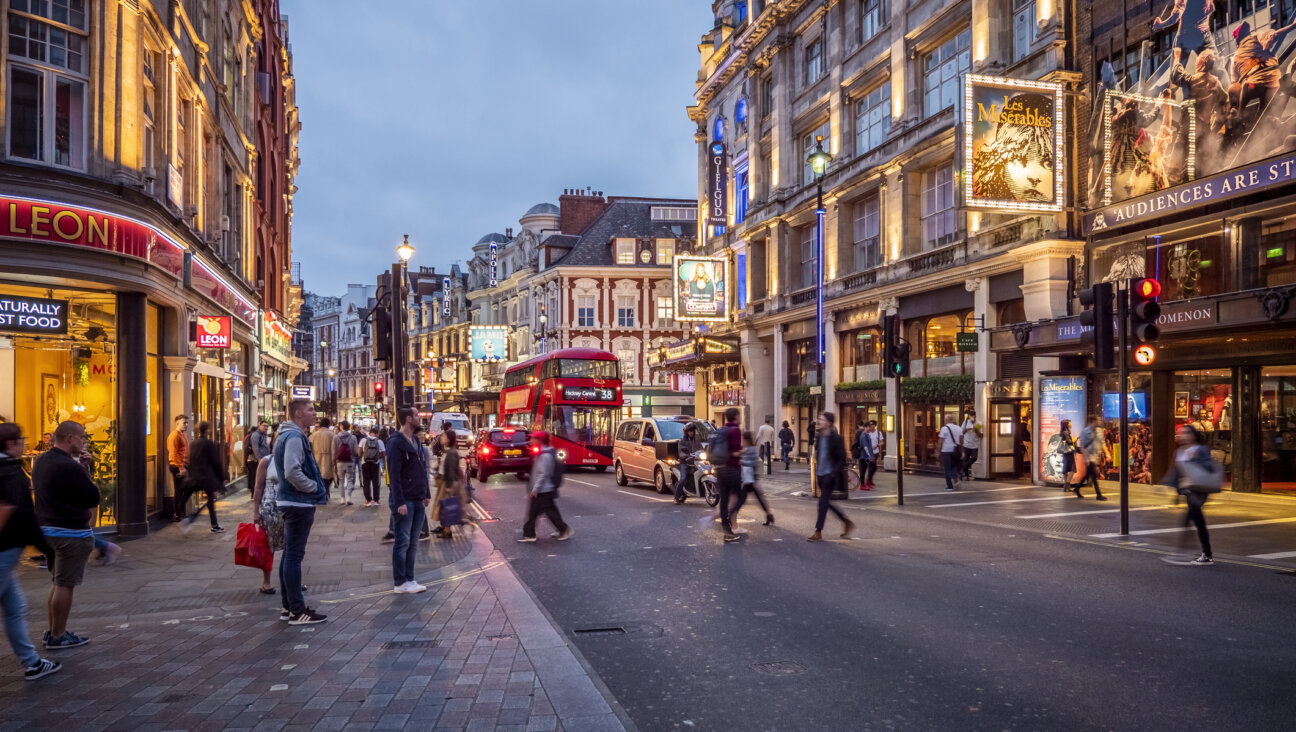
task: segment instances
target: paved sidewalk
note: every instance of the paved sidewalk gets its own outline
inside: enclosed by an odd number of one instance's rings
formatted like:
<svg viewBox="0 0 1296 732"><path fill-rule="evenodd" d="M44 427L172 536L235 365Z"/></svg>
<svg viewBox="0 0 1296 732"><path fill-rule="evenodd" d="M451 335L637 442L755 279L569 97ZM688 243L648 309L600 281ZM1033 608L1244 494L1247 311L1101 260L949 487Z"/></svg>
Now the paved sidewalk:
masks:
<svg viewBox="0 0 1296 732"><path fill-rule="evenodd" d="M421 542L418 580L430 589L419 596L391 594L390 545L377 544L387 525L388 510L333 505L319 509L306 560L309 605L330 616L324 624L296 628L278 620L279 597L258 595L259 572L232 565L235 525L251 508L244 493L221 502L217 511L229 533L213 536L202 520L186 538L173 525L147 538L125 544L122 559L112 567L91 566L75 601L69 627L94 639L88 646L45 654L64 662L63 672L34 683L24 682L6 648L6 670L0 677L4 729L119 730L368 730L372 729L565 730L623 730L630 723L482 532L469 529L456 539ZM19 572L29 601L28 626L36 638L44 627L48 573L29 567Z"/></svg>

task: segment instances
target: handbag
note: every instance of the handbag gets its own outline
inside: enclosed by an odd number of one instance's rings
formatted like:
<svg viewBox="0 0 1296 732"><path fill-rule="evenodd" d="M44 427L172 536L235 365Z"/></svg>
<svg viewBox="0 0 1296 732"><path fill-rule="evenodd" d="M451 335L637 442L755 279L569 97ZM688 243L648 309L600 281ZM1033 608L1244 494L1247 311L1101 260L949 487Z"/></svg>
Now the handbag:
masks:
<svg viewBox="0 0 1296 732"><path fill-rule="evenodd" d="M1213 460L1208 463L1189 461L1176 461L1176 467L1179 473L1181 488L1194 493L1216 493L1222 490L1224 472L1222 466Z"/></svg>
<svg viewBox="0 0 1296 732"><path fill-rule="evenodd" d="M239 523L237 530L235 552L235 564L239 566L246 566L268 571L273 567L273 553L270 548L267 534L259 525L251 523Z"/></svg>
<svg viewBox="0 0 1296 732"><path fill-rule="evenodd" d="M446 527L460 525L463 521L463 515L462 504L457 496L452 496L440 500L439 505L440 509L439 518L441 525Z"/></svg>

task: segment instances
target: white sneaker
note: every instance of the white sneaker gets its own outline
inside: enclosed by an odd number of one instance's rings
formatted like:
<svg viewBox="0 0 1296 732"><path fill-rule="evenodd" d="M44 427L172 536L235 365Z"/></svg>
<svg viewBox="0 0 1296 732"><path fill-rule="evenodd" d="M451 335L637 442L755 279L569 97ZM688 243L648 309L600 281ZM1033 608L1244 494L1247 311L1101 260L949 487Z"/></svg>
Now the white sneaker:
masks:
<svg viewBox="0 0 1296 732"><path fill-rule="evenodd" d="M421 593L427 590L428 588L412 580L404 584L404 592L411 594Z"/></svg>
<svg viewBox="0 0 1296 732"><path fill-rule="evenodd" d="M399 585L395 585L392 591L395 594L407 594L408 592L407 588L408 582Z"/></svg>

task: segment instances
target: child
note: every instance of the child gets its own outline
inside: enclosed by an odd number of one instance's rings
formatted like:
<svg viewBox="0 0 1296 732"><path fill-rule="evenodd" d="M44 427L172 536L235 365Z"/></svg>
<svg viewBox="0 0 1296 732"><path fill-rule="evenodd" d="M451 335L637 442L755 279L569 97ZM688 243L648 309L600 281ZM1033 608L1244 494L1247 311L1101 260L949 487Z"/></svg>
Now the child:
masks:
<svg viewBox="0 0 1296 732"><path fill-rule="evenodd" d="M756 478L760 462L759 451L754 443L753 436L750 431L743 431L743 450L740 457L740 464L742 488L736 500L732 514L736 517L738 511L745 502L748 494L754 494L766 516L765 526L774 524L774 519L762 494L757 487Z"/></svg>

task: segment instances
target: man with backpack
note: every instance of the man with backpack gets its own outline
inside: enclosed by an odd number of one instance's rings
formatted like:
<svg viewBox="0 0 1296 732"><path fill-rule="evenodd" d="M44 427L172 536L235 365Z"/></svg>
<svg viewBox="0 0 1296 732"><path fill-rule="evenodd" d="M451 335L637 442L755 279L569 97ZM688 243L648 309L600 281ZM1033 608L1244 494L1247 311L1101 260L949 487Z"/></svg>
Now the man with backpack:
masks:
<svg viewBox="0 0 1296 732"><path fill-rule="evenodd" d="M563 479L564 467L557 457L556 451L551 447L549 434L543 430L530 433L532 447L539 450L534 459L530 473L527 519L523 527L523 536L517 540L521 543L536 542L536 523L539 516L544 514L557 530L551 537L561 541L569 539L574 533L572 527L564 521L555 502Z"/></svg>
<svg viewBox="0 0 1296 732"><path fill-rule="evenodd" d="M380 506L380 467L385 454L385 448L378 436L377 428L371 428L369 434L363 438L360 444L361 461L361 478L366 507L375 507Z"/></svg>
<svg viewBox="0 0 1296 732"><path fill-rule="evenodd" d="M717 479L719 485L721 521L725 542L735 541L740 537L734 532L731 520L731 502L739 496L742 490L741 469L742 435L738 424L739 410L735 407L730 407L724 412L725 425L711 435L708 441L708 460L715 468Z"/></svg>
<svg viewBox="0 0 1296 732"><path fill-rule="evenodd" d="M358 481L356 458L358 451L358 446L356 438L350 430L350 426L346 420L339 423L339 430L334 438L335 456L340 502L346 505L352 505L351 496Z"/></svg>

